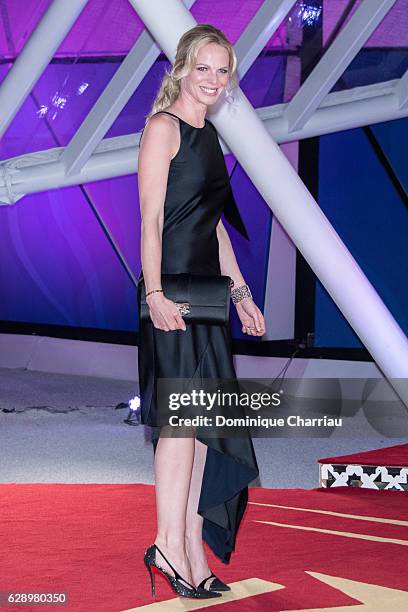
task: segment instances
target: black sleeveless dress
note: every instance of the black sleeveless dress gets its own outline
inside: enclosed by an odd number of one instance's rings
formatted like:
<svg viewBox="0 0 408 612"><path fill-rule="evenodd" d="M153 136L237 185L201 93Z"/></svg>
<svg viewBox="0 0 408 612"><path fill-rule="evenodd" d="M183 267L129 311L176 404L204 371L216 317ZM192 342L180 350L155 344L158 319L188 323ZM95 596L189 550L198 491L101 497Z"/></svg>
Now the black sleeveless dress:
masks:
<svg viewBox="0 0 408 612"><path fill-rule="evenodd" d="M224 158L215 127L206 119L204 128L195 128L178 117L180 129L180 149L170 164L164 210L164 219L162 239L162 273L188 273L208 275L221 275L216 227L227 202L231 200L232 193ZM156 428L156 379L161 378L177 378L192 379L211 378L236 379L233 363L229 325L188 324L186 331L176 330L168 332L156 329L151 322L140 322L139 331L138 360L142 423ZM258 468L252 441L249 437L198 439L208 446L198 510L203 517L203 537L212 550L224 563L228 563L235 544L236 535L248 500L248 484L258 476ZM155 452L158 437L152 439ZM138 304L140 313L140 290L138 290Z"/></svg>

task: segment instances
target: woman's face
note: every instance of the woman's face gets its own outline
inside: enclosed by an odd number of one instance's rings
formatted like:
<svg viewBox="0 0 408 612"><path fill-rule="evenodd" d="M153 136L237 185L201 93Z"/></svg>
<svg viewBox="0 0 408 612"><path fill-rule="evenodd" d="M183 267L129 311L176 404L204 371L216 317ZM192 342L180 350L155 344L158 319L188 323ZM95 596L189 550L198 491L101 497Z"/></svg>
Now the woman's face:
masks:
<svg viewBox="0 0 408 612"><path fill-rule="evenodd" d="M227 85L229 77L229 55L227 50L223 47L215 43L209 43L199 49L197 56L195 65L190 73L182 79L182 86L188 94L198 101L208 106L213 104L218 100L220 95Z"/></svg>

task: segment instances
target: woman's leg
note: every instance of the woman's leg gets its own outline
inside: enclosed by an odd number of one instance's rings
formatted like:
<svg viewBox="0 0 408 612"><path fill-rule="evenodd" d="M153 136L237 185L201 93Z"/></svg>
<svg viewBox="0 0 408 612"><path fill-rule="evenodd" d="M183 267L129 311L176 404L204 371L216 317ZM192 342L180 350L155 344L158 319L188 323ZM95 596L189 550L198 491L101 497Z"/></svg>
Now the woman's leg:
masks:
<svg viewBox="0 0 408 612"><path fill-rule="evenodd" d="M193 585L191 571L185 548L186 517L188 497L194 457L194 438L182 438L160 437L157 444L155 455L155 478L157 521L157 535L155 542L175 568L186 581ZM157 564L174 576L174 573L157 551L156 558Z"/></svg>
<svg viewBox="0 0 408 612"><path fill-rule="evenodd" d="M202 537L203 523L203 518L197 512L206 457L207 450L207 446L196 439L195 446L194 460L190 485L187 508L186 520L185 543L186 551L190 565L194 585L196 586L205 578L209 576L211 572L209 568ZM212 581L210 579L204 586L208 588Z"/></svg>

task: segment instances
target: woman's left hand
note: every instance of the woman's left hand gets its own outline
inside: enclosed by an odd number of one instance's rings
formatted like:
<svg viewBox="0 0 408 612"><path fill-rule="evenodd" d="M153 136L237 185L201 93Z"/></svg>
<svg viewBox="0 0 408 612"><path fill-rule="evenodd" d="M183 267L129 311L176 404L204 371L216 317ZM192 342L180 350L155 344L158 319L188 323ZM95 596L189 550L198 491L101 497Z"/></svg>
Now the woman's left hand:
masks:
<svg viewBox="0 0 408 612"><path fill-rule="evenodd" d="M261 336L265 333L265 321L262 313L253 300L249 297L247 297L235 304L238 315L242 323L242 331L248 335Z"/></svg>

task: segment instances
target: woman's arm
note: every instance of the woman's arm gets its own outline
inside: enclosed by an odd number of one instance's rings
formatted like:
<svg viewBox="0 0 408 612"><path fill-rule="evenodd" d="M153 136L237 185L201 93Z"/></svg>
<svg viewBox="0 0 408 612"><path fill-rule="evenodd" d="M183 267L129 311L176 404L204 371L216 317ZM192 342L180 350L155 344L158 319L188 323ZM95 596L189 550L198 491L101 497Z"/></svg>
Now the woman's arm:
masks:
<svg viewBox="0 0 408 612"><path fill-rule="evenodd" d="M170 162L176 153L180 144L180 133L177 121L165 114L159 114L151 118L145 127L140 145L138 164L138 174L139 196L141 215L141 260L146 293L162 288L161 281L162 236L164 213L164 206ZM167 331L178 329L185 329L185 324L176 305L165 297L163 293L156 292L147 297L151 318L155 327Z"/></svg>
<svg viewBox="0 0 408 612"><path fill-rule="evenodd" d="M230 277L234 282L234 286L237 287L244 285L245 281L239 268L228 234L221 220L220 220L216 228L219 245L219 254L221 270L222 274Z"/></svg>
<svg viewBox="0 0 408 612"><path fill-rule="evenodd" d="M246 284L237 262L228 234L221 220L220 220L217 226L217 234L219 245L219 253L221 272L223 275L230 276L234 283L234 287L236 288ZM265 324L264 317L252 298L246 297L235 304L237 312L242 324L242 331L249 335L262 336L265 332Z"/></svg>
<svg viewBox="0 0 408 612"><path fill-rule="evenodd" d="M138 161L138 176L139 198L141 214L141 259L144 279L147 293L152 289L161 288L161 245L166 188L171 157L174 147L173 120L165 115L156 115L150 119L144 130L140 146Z"/></svg>

